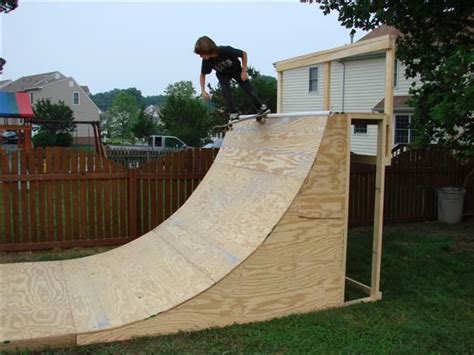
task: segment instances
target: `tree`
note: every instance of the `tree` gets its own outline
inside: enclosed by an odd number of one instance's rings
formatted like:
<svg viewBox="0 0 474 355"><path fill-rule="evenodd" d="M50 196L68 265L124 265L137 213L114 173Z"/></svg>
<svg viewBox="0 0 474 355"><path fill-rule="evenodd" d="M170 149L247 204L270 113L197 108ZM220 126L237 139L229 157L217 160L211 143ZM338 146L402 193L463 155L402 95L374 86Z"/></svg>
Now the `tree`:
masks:
<svg viewBox="0 0 474 355"><path fill-rule="evenodd" d="M261 75L256 69L249 67L248 69L249 79L257 94L262 101L274 112L276 112L277 90L277 82L276 78L269 76ZM211 96L212 97L211 102L214 109L213 114L216 118L216 121L220 123L224 123L228 121L227 110L227 106L221 92L219 83L214 89L211 85L208 85ZM238 86L237 82L233 81L231 83L231 90L236 106L242 114L256 113L252 103L246 94Z"/></svg>
<svg viewBox="0 0 474 355"><path fill-rule="evenodd" d="M18 0L1 0L0 5L0 13L8 13L12 11L18 7ZM5 59L0 57L0 74L2 74L4 65L6 64L6 60Z"/></svg>
<svg viewBox="0 0 474 355"><path fill-rule="evenodd" d="M195 96L196 92L191 81L179 81L175 83L168 85L166 89L165 90L165 94L169 96L176 96L190 98Z"/></svg>
<svg viewBox="0 0 474 355"><path fill-rule="evenodd" d="M421 85L417 88L412 88L411 93L413 97L411 104L414 108L414 126L418 131L418 143L428 143L434 140L443 145L448 149L455 149L459 155L474 157L474 132L472 120L474 100L472 100L473 52L474 2L466 0L397 1L393 0L384 1L378 0L373 1L339 0L329 1L321 0L299 0L303 2L318 2L325 15L337 10L339 20L346 28L370 30L382 24L395 27L403 34L397 38L397 57L406 65L406 78L413 78L418 74Z"/></svg>
<svg viewBox="0 0 474 355"><path fill-rule="evenodd" d="M2 0L0 3L0 13L4 12L5 13L12 11L17 8L18 4L18 0Z"/></svg>
<svg viewBox="0 0 474 355"><path fill-rule="evenodd" d="M147 97L142 96L141 91L137 89L132 87L127 89L115 89L105 92L94 94L90 96L93 102L100 108L102 112L106 112L111 106L118 94L122 92L126 92L130 94L135 97L136 101L139 106L143 106L154 105L161 106L166 99L166 95L145 96Z"/></svg>
<svg viewBox="0 0 474 355"><path fill-rule="evenodd" d="M132 126L136 119L138 111L138 106L135 97L129 93L121 91L115 98L111 106L102 119L103 119L102 123L105 127L110 137L121 137L123 142L123 138L132 138L131 130Z"/></svg>
<svg viewBox="0 0 474 355"><path fill-rule="evenodd" d="M209 129L212 125L212 121L210 120L207 108L199 98L193 97L195 91L191 82L177 82L179 83L169 85L165 92L170 95L160 111L160 115L164 129L167 134L179 137L189 146L201 146L207 137Z"/></svg>
<svg viewBox="0 0 474 355"><path fill-rule="evenodd" d="M143 107L139 112L136 120L131 129L135 137L140 138L144 138L148 136L156 134L158 131L158 127L153 121L152 117L145 112Z"/></svg>
<svg viewBox="0 0 474 355"><path fill-rule="evenodd" d="M41 130L46 130L55 135L58 132L73 132L75 129L73 110L63 102L53 103L48 99L39 99L33 108L35 119L47 122L41 124Z"/></svg>

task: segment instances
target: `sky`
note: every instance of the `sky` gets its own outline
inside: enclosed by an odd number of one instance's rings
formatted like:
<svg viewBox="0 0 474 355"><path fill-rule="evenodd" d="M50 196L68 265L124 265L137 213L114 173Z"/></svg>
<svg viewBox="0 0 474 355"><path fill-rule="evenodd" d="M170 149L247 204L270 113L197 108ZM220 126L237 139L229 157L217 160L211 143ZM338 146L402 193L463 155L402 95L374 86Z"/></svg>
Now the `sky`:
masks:
<svg viewBox="0 0 474 355"><path fill-rule="evenodd" d="M349 30L339 24L336 14L324 16L317 5L301 3L297 0L261 1L185 1L167 2L155 0L137 2L127 1L67 1L52 1L20 0L18 8L7 14L0 14L1 43L0 56L8 60L0 80L15 79L23 76L55 71L71 76L81 85L87 85L93 94L110 90L136 87L145 96L162 94L168 85L181 80L191 80L198 91L201 60L193 51L196 40L203 35L209 36L219 45L229 45L247 51L250 65L264 74L276 76L273 62L350 43ZM212 84L216 83L215 74L210 74L206 80ZM364 34L358 31L355 41Z"/></svg>

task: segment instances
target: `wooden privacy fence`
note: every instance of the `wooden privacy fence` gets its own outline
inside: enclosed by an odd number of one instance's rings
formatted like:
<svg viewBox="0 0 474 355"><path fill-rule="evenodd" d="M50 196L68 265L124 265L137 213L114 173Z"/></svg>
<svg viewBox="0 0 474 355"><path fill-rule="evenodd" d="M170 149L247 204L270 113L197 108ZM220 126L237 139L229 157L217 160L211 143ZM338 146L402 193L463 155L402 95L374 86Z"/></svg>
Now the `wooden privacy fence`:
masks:
<svg viewBox="0 0 474 355"><path fill-rule="evenodd" d="M166 219L182 205L199 184L214 160L218 150L208 149L187 150L164 156L145 164L138 169L128 169L121 165L93 154L61 148L42 149L38 148L0 156L0 251L42 249L57 247L90 246L121 244L129 241L149 231ZM437 219L437 188L444 186L460 186L469 169L436 148L417 151L395 151L392 163L386 170L384 223L394 223L431 220ZM350 226L369 225L373 223L375 168L369 165L351 164L349 222ZM474 183L468 186L465 201L465 213L474 213Z"/></svg>
<svg viewBox="0 0 474 355"><path fill-rule="evenodd" d="M434 220L437 220L437 189L441 187L460 187L472 164L462 164L435 146L420 150L408 150L404 147L400 147L393 152L391 166L386 167L385 177L384 216L384 224ZM373 224L374 206L375 166L359 164L351 164L350 188L349 225L354 226L369 225ZM474 182L467 187L465 199L464 211L467 215L474 213Z"/></svg>
<svg viewBox="0 0 474 355"><path fill-rule="evenodd" d="M162 157L137 169L129 170L121 165L93 154L62 148L37 148L0 156L0 251L43 249L58 247L89 246L120 244L130 241L160 223L177 209L198 185L210 166L216 154L215 150L189 150Z"/></svg>

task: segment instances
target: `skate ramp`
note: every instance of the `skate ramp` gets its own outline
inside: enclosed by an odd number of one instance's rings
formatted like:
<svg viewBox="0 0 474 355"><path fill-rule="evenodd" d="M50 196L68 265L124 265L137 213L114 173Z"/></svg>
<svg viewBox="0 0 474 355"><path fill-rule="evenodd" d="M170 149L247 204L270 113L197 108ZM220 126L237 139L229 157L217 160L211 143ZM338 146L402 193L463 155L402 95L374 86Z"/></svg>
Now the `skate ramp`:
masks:
<svg viewBox="0 0 474 355"><path fill-rule="evenodd" d="M68 346L128 339L143 335L155 335L270 319L288 314L305 312L343 305L348 174L348 124L344 115L316 116L271 118L263 125L251 120L239 123L227 134L222 147L207 175L186 203L167 220L153 230L132 242L105 253L71 260L0 265L0 350L21 347Z"/></svg>

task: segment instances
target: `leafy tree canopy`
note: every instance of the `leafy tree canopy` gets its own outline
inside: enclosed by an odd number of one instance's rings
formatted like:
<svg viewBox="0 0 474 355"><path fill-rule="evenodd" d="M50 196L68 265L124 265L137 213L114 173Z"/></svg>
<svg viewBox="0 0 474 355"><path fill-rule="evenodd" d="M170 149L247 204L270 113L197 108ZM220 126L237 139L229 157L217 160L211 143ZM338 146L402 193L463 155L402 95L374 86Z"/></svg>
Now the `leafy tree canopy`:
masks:
<svg viewBox="0 0 474 355"><path fill-rule="evenodd" d="M380 25L388 25L396 28L403 34L397 38L397 56L405 65L407 78L418 76L421 85L410 92L413 96L411 103L415 110L414 119L420 143L427 143L435 141L463 156L474 156L473 99L473 92L474 2L470 0L440 0L420 1L374 0L370 1L344 0L300 0L301 2L318 3L325 15L337 10L339 20L346 28L370 30Z"/></svg>
<svg viewBox="0 0 474 355"><path fill-rule="evenodd" d="M133 138L131 129L137 117L138 111L138 105L135 96L130 93L125 91L122 91L118 93L109 109L101 118L102 126L106 128L109 137Z"/></svg>
<svg viewBox="0 0 474 355"><path fill-rule="evenodd" d="M212 125L207 108L203 103L201 99L194 97L195 90L191 82L179 82L169 85L166 91L169 96L165 103L160 110L160 116L164 130L167 134L179 137L188 145L197 147L202 145L207 138L209 130Z"/></svg>
<svg viewBox="0 0 474 355"><path fill-rule="evenodd" d="M169 84L165 90L165 94L169 96L176 96L190 98L196 96L196 92L191 81L178 81L178 82L171 84Z"/></svg>
<svg viewBox="0 0 474 355"><path fill-rule="evenodd" d="M104 112L108 110L119 93L126 92L130 94L135 97L136 101L139 106L147 106L152 105L161 106L166 99L166 95L145 96L147 97L142 96L141 91L135 88L129 88L127 89L114 89L110 91L95 94L90 97L96 105Z"/></svg>
<svg viewBox="0 0 474 355"><path fill-rule="evenodd" d="M7 13L11 11L12 11L18 7L18 0L1 0L0 5L0 13Z"/></svg>
<svg viewBox="0 0 474 355"><path fill-rule="evenodd" d="M36 120L46 121L46 123L40 123L41 127L41 130L46 130L55 135L58 132L71 132L75 130L74 117L72 109L63 102L53 103L48 99L40 99L33 107L34 114Z"/></svg>
<svg viewBox="0 0 474 355"><path fill-rule="evenodd" d="M139 112L136 121L132 125L131 130L135 137L140 138L144 138L148 136L153 135L158 133L158 127L153 121L152 117L146 113L142 107Z"/></svg>

